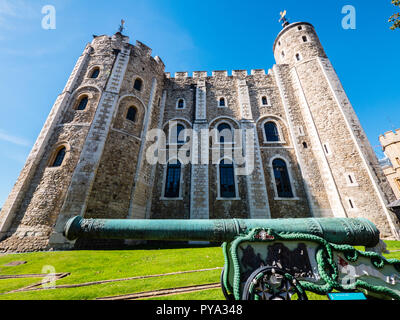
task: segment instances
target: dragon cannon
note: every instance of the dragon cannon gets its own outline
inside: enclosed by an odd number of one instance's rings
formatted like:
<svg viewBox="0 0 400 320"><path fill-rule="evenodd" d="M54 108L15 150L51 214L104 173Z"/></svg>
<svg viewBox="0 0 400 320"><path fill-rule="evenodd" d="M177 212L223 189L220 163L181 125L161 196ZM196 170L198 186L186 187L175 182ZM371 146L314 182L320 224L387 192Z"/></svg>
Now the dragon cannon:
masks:
<svg viewBox="0 0 400 320"><path fill-rule="evenodd" d="M64 236L71 241L79 238L92 239L119 239L223 242L222 246L225 262L221 277L221 287L226 298L230 300L307 300L307 292L327 294L333 291L346 292L363 292L367 298L382 299L400 299L400 260L383 258L384 243L379 239L379 231L373 223L363 218L315 218L293 219L270 219L266 220L252 219L202 220L145 220L87 219L78 216L69 220L65 227ZM364 246L366 251L358 250L353 246Z"/></svg>

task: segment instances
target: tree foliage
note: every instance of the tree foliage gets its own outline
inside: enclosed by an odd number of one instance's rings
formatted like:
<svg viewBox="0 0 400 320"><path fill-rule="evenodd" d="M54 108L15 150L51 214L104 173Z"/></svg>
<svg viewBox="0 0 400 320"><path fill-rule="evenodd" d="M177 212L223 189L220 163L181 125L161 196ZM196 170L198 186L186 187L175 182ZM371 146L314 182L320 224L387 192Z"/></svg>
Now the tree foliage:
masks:
<svg viewBox="0 0 400 320"><path fill-rule="evenodd" d="M389 22L394 24L390 27L393 30L400 28L400 12L394 14L389 18ZM392 0L392 4L395 6L400 7L400 0Z"/></svg>

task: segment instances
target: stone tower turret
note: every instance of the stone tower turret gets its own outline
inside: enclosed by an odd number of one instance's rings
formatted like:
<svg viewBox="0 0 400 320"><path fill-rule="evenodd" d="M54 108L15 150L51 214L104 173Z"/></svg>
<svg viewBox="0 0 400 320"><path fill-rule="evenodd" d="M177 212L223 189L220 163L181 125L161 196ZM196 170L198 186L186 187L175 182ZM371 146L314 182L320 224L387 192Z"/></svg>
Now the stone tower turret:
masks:
<svg viewBox="0 0 400 320"><path fill-rule="evenodd" d="M291 65L301 60L306 60L318 57L327 57L314 28L310 23L302 22L296 22L298 23L293 23L284 28L278 35L273 46L273 50L275 59L278 64L289 64Z"/></svg>
<svg viewBox="0 0 400 320"><path fill-rule="evenodd" d="M380 167L377 159L335 71L328 58L312 25L303 21L287 25L279 34L273 48L277 64L274 70L283 98L287 105L288 118L293 128L301 127L305 137L299 138L299 133L293 137L297 142L296 148L304 179L309 187L308 194L310 204L315 216L364 217L374 222L380 229L383 236L398 236L398 223L386 206L393 200L394 196ZM318 180L323 180L324 196L314 187L318 185ZM302 148L299 142L308 140L307 148ZM310 157L316 160L310 163Z"/></svg>
<svg viewBox="0 0 400 320"><path fill-rule="evenodd" d="M391 163L391 166L387 166L383 168L383 170L397 198L400 199L400 129L397 129L395 132L389 131L379 137L380 142L382 146L383 151L389 159Z"/></svg>

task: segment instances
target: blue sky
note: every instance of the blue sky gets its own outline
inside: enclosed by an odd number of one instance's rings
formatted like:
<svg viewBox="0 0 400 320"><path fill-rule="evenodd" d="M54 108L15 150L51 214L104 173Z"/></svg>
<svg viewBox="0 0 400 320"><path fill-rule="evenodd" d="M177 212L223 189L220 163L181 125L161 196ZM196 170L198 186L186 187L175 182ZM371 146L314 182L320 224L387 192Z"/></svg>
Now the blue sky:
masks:
<svg viewBox="0 0 400 320"><path fill-rule="evenodd" d="M323 45L339 76L366 133L377 154L382 157L378 139L379 135L394 128L400 128L400 91L398 87L400 41L400 30L391 31L387 19L397 9L387 0L374 1L356 0L304 1L292 0L266 1L212 0L195 1L185 0L122 0L116 1L68 0L0 0L0 206L2 206L13 186L57 96L62 90L77 59L94 34L113 34L117 30L121 17L126 20L126 34L130 36L132 42L139 40L151 47L154 55L159 55L166 64L166 71L201 71L270 68L274 65L272 45L281 28L278 22L280 10L287 9L290 22L307 21L314 25ZM56 30L45 30L41 28L42 7L49 4L56 8ZM356 30L343 30L341 22L344 16L341 12L344 4L356 7Z"/></svg>

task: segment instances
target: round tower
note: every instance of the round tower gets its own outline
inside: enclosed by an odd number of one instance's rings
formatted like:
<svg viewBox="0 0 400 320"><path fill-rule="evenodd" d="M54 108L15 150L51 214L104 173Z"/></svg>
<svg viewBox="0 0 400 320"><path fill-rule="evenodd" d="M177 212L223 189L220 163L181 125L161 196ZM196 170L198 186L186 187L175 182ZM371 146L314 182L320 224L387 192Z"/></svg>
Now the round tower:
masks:
<svg viewBox="0 0 400 320"><path fill-rule="evenodd" d="M288 25L279 33L275 41L273 48L275 59L278 64L292 64L300 61L318 57L327 57L314 28L310 23L304 22L297 22Z"/></svg>
<svg viewBox="0 0 400 320"><path fill-rule="evenodd" d="M303 139L309 139L310 145L307 149L311 151L307 155L304 148L298 147L303 163L309 163L310 156L315 159L313 163L304 169L309 185L313 186L319 184L316 177L320 176L324 186L324 193L328 198L330 210L324 205L324 212L336 217L364 217L369 219L377 225L383 237L399 237L398 230L399 226L397 221L385 206L392 201L394 196L379 164L375 154L334 69L323 48L314 28L310 23L298 22L290 24L286 21L277 37L273 47L275 59L277 64L274 68L276 79L280 88L282 97L286 100L288 117L294 127L301 126L303 121L305 128L305 135ZM310 199L321 199L321 189L312 191ZM321 206L318 201L310 200L316 202L311 205L319 210Z"/></svg>

